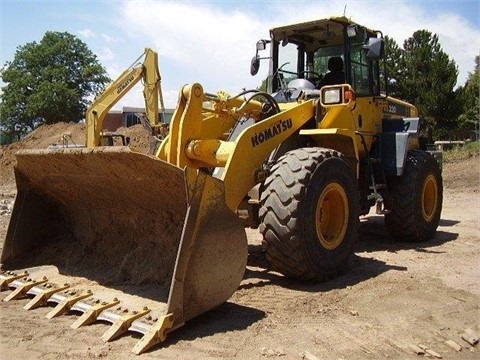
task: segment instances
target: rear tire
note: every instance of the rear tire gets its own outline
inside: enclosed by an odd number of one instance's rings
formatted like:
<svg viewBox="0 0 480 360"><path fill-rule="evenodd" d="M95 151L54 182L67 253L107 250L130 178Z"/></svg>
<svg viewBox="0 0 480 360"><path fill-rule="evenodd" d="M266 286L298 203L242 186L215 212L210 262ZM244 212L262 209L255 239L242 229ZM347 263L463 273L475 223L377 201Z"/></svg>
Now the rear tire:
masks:
<svg viewBox="0 0 480 360"><path fill-rule="evenodd" d="M433 238L439 223L442 208L443 194L442 179L440 169L434 157L429 153L415 150L408 153L403 176L397 176L387 179L387 184L390 213L385 216L385 224L391 237L398 241L422 242Z"/></svg>
<svg viewBox="0 0 480 360"><path fill-rule="evenodd" d="M259 229L263 236L266 255L274 270L278 271L289 277L309 280L324 281L329 279L345 268L358 236L359 206L358 184L351 167L345 157L339 152L329 149L315 147L298 149L285 153L272 168L270 176L266 179L261 196L261 206L259 214L261 222Z"/></svg>

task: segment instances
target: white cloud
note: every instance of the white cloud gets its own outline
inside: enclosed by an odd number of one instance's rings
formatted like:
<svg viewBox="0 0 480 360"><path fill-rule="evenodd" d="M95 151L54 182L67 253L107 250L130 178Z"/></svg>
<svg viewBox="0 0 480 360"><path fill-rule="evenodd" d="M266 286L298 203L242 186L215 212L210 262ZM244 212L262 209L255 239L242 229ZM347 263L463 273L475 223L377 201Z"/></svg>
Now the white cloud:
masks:
<svg viewBox="0 0 480 360"><path fill-rule="evenodd" d="M97 55L100 61L103 62L108 62L114 59L115 58L114 53L109 47L104 47L99 51L97 51Z"/></svg>
<svg viewBox="0 0 480 360"><path fill-rule="evenodd" d="M250 87L259 83L259 79L252 80L249 74L249 61L254 54L255 44L261 33L264 37L268 30L254 15L237 12L228 12L224 10L211 7L203 3L143 2L134 1L126 2L120 17L124 23L135 23L136 26L129 29L130 36L137 42L139 38L144 43L158 51L163 75L166 83L180 86L187 82L199 81L204 86L205 90L215 91L222 87L234 92L245 86ZM175 73L176 82L169 73L169 67L172 63L180 71ZM141 22L135 21L142 18Z"/></svg>
<svg viewBox="0 0 480 360"><path fill-rule="evenodd" d="M109 35L105 33L103 33L102 32L101 37L105 42L110 43L117 43L119 40L115 37Z"/></svg>
<svg viewBox="0 0 480 360"><path fill-rule="evenodd" d="M83 30L79 30L78 33L83 37L88 39L89 38L95 38L96 36L95 32L89 29L85 29Z"/></svg>

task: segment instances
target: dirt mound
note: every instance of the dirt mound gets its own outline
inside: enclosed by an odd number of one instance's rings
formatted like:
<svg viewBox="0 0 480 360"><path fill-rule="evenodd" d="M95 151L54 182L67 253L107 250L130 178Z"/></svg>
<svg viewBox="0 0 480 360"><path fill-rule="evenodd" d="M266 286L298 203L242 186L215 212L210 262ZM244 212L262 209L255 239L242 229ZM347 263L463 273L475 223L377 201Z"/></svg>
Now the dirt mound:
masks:
<svg viewBox="0 0 480 360"><path fill-rule="evenodd" d="M467 191L480 192L480 157L476 156L472 156L467 158L446 163L443 168L443 173L444 187L450 189L461 191Z"/></svg>
<svg viewBox="0 0 480 360"><path fill-rule="evenodd" d="M130 138L129 148L133 151L143 153L145 154L152 153L152 149L157 142L155 138L151 134L143 125L139 124L127 128L127 127L120 128L115 132L127 136Z"/></svg>
<svg viewBox="0 0 480 360"><path fill-rule="evenodd" d="M43 125L38 128L19 141L8 145L0 146L0 181L2 191L15 191L15 179L13 169L16 162L15 158L15 154L18 150L27 149L36 149L47 148L51 145L57 145L61 146L66 144L83 145L86 141L86 124L60 122L52 125ZM130 148L134 151L142 153L149 153L154 139L146 129L141 125L136 125L128 128L119 128L118 133L130 137Z"/></svg>

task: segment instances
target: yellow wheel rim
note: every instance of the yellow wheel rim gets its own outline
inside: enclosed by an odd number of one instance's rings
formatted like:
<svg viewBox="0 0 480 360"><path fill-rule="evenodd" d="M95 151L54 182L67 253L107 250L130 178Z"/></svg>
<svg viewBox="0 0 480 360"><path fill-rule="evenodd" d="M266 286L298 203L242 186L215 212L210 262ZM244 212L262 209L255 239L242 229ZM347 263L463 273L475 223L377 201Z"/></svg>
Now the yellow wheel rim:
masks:
<svg viewBox="0 0 480 360"><path fill-rule="evenodd" d="M332 250L339 246L343 240L344 237L347 230L349 209L348 201L346 193L342 186L337 183L329 183L322 192L317 203L316 212L316 229L318 238L321 244L325 249Z"/></svg>
<svg viewBox="0 0 480 360"><path fill-rule="evenodd" d="M438 186L434 175L429 175L425 180L423 185L422 196L422 211L423 217L426 222L430 222L433 218L435 214L438 204L437 205L438 199Z"/></svg>

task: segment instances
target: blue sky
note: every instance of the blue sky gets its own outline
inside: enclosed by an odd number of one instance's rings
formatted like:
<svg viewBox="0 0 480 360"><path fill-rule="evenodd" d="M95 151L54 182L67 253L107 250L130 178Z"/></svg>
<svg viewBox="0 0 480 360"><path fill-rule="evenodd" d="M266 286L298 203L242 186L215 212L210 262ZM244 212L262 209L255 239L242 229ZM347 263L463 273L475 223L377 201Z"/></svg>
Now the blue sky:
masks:
<svg viewBox="0 0 480 360"><path fill-rule="evenodd" d="M480 52L480 0L423 0L412 1L402 0L382 1L364 0L322 1L248 0L239 1L215 0L167 1L127 0L123 1L91 0L0 0L1 26L0 66L12 60L17 47L33 41L39 42L46 31L66 31L80 38L95 53L113 79L140 56L146 46L158 50L164 97L167 107L175 107L179 87L187 83L200 82L208 93L224 89L234 94L244 88L254 88L258 86L264 73L252 77L249 73L249 64L255 50L255 44L258 39L267 37L271 27L345 14L353 20L374 29L378 29L395 40L400 45L417 30L426 29L438 35L443 49L459 66L459 77L457 85L463 85L468 75L473 69L475 56ZM116 106L143 106L142 91L137 87ZM265 72L267 67L263 66L261 70Z"/></svg>

